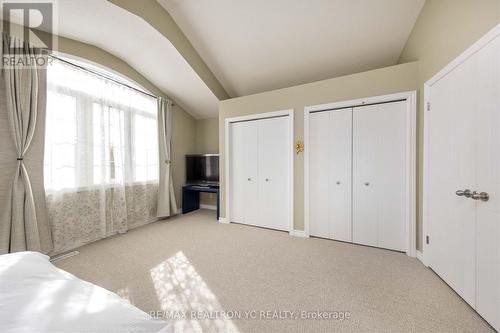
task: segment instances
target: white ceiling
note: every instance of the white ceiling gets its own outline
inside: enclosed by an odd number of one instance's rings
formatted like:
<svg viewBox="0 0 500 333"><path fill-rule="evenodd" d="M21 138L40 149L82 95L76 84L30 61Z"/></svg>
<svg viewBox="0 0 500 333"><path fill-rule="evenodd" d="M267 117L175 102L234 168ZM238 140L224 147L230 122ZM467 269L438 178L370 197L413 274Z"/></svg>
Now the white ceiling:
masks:
<svg viewBox="0 0 500 333"><path fill-rule="evenodd" d="M69 38L97 46L120 58L126 62L174 100L179 105L196 118L208 118L217 117L219 100L215 96L171 43L161 34L142 19L117 6L105 0L57 0L58 22L57 34Z"/></svg>
<svg viewBox="0 0 500 333"><path fill-rule="evenodd" d="M229 94L234 97L300 84L392 65L396 63L425 0L228 0L201 1L197 0L158 0L171 15Z"/></svg>

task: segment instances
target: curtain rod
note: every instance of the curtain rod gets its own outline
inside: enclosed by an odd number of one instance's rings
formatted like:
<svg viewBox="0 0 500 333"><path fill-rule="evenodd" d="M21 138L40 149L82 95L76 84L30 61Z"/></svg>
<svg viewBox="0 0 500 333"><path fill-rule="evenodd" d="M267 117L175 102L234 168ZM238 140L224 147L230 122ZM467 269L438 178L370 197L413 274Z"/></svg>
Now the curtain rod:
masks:
<svg viewBox="0 0 500 333"><path fill-rule="evenodd" d="M74 67L97 76L102 77L109 80L133 90L140 93L154 98L158 98L158 97L154 95L137 88L131 86L125 83L119 81L113 78L98 72L89 69L61 58L58 57L52 54L48 56L51 57L57 60ZM172 101L172 106L176 106L175 105Z"/></svg>

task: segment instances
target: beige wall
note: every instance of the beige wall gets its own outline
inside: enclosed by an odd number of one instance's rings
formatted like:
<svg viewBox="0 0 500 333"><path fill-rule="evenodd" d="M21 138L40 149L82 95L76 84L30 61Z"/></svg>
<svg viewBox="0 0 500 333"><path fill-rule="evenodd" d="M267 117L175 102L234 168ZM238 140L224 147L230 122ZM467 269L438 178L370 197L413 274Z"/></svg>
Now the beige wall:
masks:
<svg viewBox="0 0 500 333"><path fill-rule="evenodd" d="M414 62L375 70L357 74L335 78L273 91L221 101L219 113L219 149L221 156L221 216L225 218L225 195L224 191L225 177L224 157L225 141L224 123L226 118L274 111L294 108L294 132L295 141L303 139L303 111L305 106L315 105L333 102L413 90L417 88L418 63ZM295 229L303 230L304 226L304 181L303 154L295 155L294 168L294 221Z"/></svg>
<svg viewBox="0 0 500 333"><path fill-rule="evenodd" d="M219 153L219 137L218 118L210 118L208 119L200 119L196 121L196 153ZM200 197L200 203L205 205L216 206L216 198L215 194L209 193L202 193Z"/></svg>
<svg viewBox="0 0 500 333"><path fill-rule="evenodd" d="M421 213L422 207L422 187L423 181L422 177L423 117L423 84L447 64L481 37L488 31L500 22L500 0L427 0L399 59L399 63L404 63L410 61L419 60L420 66L418 77L419 97L418 124L418 141L419 145L418 168L418 185L419 193L417 205L417 236L417 248L421 249L422 232L420 227L422 223Z"/></svg>
<svg viewBox="0 0 500 333"><path fill-rule="evenodd" d="M185 168L185 155L196 151L196 146L195 142L196 134L196 120L177 106L174 106L173 113L172 151L173 179L176 198L178 207L181 207L181 189L184 184L186 179Z"/></svg>
<svg viewBox="0 0 500 333"><path fill-rule="evenodd" d="M218 124L218 118L212 118L208 119L200 119L196 121L196 151L199 153L219 153L219 139L218 135L219 131Z"/></svg>

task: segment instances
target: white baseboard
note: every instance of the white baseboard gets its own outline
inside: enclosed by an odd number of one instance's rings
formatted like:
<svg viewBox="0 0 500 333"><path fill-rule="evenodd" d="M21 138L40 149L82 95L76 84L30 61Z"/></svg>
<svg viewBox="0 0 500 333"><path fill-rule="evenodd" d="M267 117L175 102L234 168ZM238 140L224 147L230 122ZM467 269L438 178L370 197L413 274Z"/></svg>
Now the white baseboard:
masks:
<svg viewBox="0 0 500 333"><path fill-rule="evenodd" d="M225 224L229 224L229 220L228 222L227 218L221 217L220 216L218 222L221 223Z"/></svg>
<svg viewBox="0 0 500 333"><path fill-rule="evenodd" d="M50 262L54 263L61 260L77 255L81 252L74 250L73 251L67 252L53 256L50 257Z"/></svg>
<svg viewBox="0 0 500 333"><path fill-rule="evenodd" d="M417 250L416 253L416 258L423 263L424 263L423 260L423 254L422 252Z"/></svg>
<svg viewBox="0 0 500 333"><path fill-rule="evenodd" d="M200 204L200 209L216 210L217 210L217 206L215 205Z"/></svg>
<svg viewBox="0 0 500 333"><path fill-rule="evenodd" d="M295 237L308 238L309 236L305 231L299 230L293 230L289 232L290 235Z"/></svg>

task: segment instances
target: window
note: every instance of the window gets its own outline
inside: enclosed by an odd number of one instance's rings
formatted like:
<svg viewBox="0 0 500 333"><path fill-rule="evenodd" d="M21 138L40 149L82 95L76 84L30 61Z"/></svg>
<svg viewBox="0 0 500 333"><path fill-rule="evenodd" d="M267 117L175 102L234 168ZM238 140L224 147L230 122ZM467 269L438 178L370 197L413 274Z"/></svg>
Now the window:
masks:
<svg viewBox="0 0 500 333"><path fill-rule="evenodd" d="M48 86L46 120L45 185L47 191L59 191L65 189L77 189L116 184L124 185L138 183L157 182L159 173L156 99L108 79L54 59L48 70Z"/></svg>

